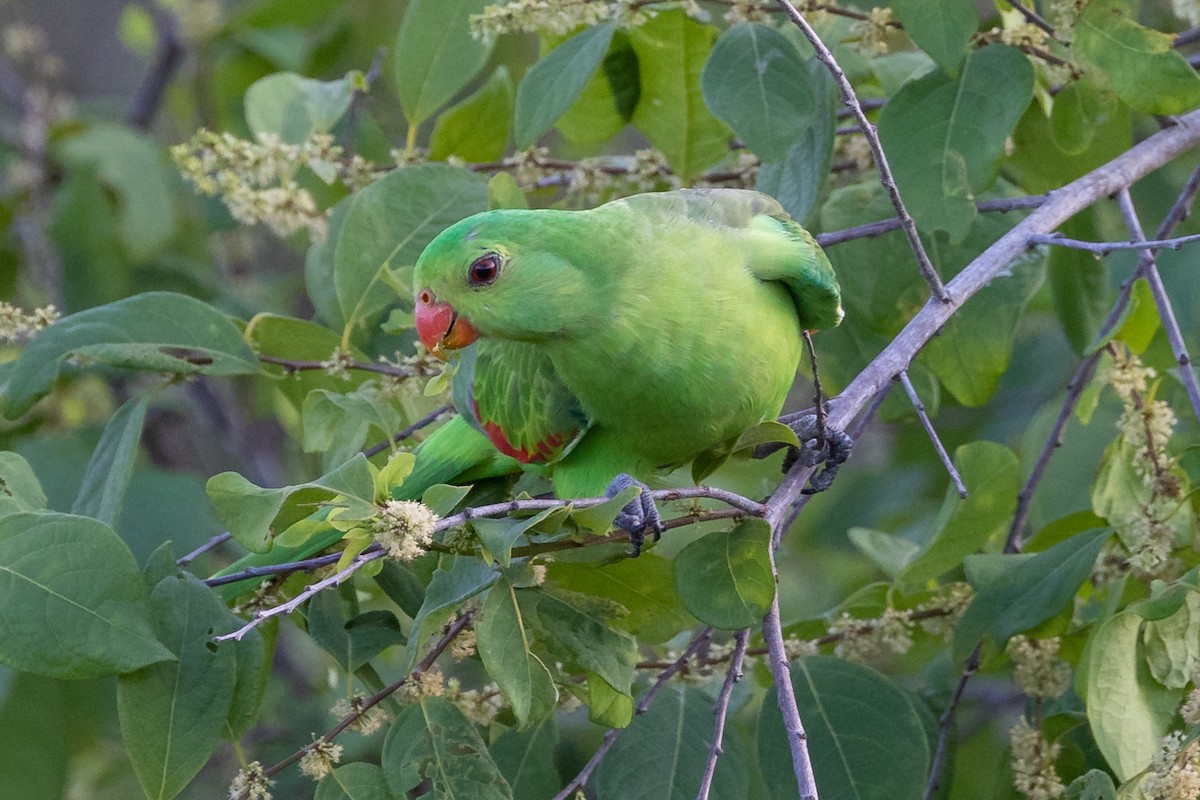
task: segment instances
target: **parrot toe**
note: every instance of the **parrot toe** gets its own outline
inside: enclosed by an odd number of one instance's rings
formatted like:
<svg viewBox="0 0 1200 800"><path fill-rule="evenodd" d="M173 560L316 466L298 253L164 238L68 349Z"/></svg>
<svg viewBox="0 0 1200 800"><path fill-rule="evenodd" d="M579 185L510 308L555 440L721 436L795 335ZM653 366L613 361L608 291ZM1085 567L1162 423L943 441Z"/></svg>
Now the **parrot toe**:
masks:
<svg viewBox="0 0 1200 800"><path fill-rule="evenodd" d="M786 473L798 460L808 466L824 465L822 470L811 477L808 486L803 490L803 494L815 494L826 490L831 486L840 467L851 454L854 442L850 436L840 429L827 427L821 432L816 414L808 414L790 424L802 443L801 448L792 448L784 459L783 469Z"/></svg>
<svg viewBox="0 0 1200 800"><path fill-rule="evenodd" d="M641 493L630 501L617 515L613 522L615 526L628 532L632 549L629 554L632 558L640 555L648 528L652 533L655 541L659 540L664 529L659 512L651 496L649 486L627 474L623 473L614 478L605 493L606 497L612 498L631 485L641 489Z"/></svg>

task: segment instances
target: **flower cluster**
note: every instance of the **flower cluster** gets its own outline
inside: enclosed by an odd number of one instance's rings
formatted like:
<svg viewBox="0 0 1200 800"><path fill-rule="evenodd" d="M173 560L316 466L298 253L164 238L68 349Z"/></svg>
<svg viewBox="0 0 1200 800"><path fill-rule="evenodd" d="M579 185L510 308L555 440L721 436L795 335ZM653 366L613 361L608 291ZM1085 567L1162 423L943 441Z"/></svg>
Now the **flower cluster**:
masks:
<svg viewBox="0 0 1200 800"><path fill-rule="evenodd" d="M568 174L568 191L586 206L596 205L606 200L637 193L662 189L676 189L683 185L681 179L672 172L662 151L651 148L636 150L631 161L626 164L618 164L610 157L600 157L580 160Z"/></svg>
<svg viewBox="0 0 1200 800"><path fill-rule="evenodd" d="M158 0L159 5L166 7L175 15L180 36L186 43L195 44L209 39L220 31L224 23L222 0Z"/></svg>
<svg viewBox="0 0 1200 800"><path fill-rule="evenodd" d="M787 637L784 641L784 650L786 657L790 660L797 660L818 653L818 646L815 641L802 639L793 635Z"/></svg>
<svg viewBox="0 0 1200 800"><path fill-rule="evenodd" d="M1200 670L1192 676L1193 689L1189 693L1179 710L1181 718L1189 725L1193 725L1200 724Z"/></svg>
<svg viewBox="0 0 1200 800"><path fill-rule="evenodd" d="M351 380L349 371L355 363L355 359L352 353L338 346L327 359L319 363L322 368L329 376L345 381Z"/></svg>
<svg viewBox="0 0 1200 800"><path fill-rule="evenodd" d="M496 684L487 684L479 689L463 690L458 678L452 678L447 681L444 697L456 705L466 718L476 725L489 726L505 706L503 696Z"/></svg>
<svg viewBox="0 0 1200 800"><path fill-rule="evenodd" d="M390 716L386 709L378 705L365 708L367 696L357 694L352 697L339 699L331 709L331 714L339 720L353 714L360 714L348 727L353 730L364 736L369 736L381 729L389 721Z"/></svg>
<svg viewBox="0 0 1200 800"><path fill-rule="evenodd" d="M855 28L859 39L859 47L868 54L879 55L885 54L889 51L888 30L893 24L893 16L891 7L874 7L868 13L866 19L856 24Z"/></svg>
<svg viewBox="0 0 1200 800"><path fill-rule="evenodd" d="M876 661L888 655L900 655L908 651L912 644L912 611L887 608L879 618L873 619L855 618L846 613L828 627L830 635L838 637L835 654L845 659L862 662Z"/></svg>
<svg viewBox="0 0 1200 800"><path fill-rule="evenodd" d="M300 759L299 765L301 772L315 781L319 781L329 774L341 759L343 749L342 745L329 742L321 737L316 739Z"/></svg>
<svg viewBox="0 0 1200 800"><path fill-rule="evenodd" d="M1118 423L1122 453L1128 454L1132 469L1142 480L1144 491L1135 509L1114 522L1122 542L1129 552L1129 565L1138 573L1153 577L1161 575L1168 564L1174 541L1176 523L1172 521L1184 491L1175 469L1176 461L1166 448L1176 425L1176 416L1166 402L1147 398L1147 385L1156 374L1153 369L1144 366L1136 356L1114 348L1112 365L1107 379L1122 401L1124 409Z"/></svg>
<svg viewBox="0 0 1200 800"><path fill-rule="evenodd" d="M1010 731L1010 740L1012 755L1012 767L1014 786L1027 800L1053 800L1062 796L1065 788L1057 773L1054 764L1060 753L1061 745L1048 743L1041 731L1031 727L1025 719L1021 719Z"/></svg>
<svg viewBox="0 0 1200 800"><path fill-rule="evenodd" d="M49 40L44 30L37 26L21 23L15 23L5 26L0 33L0 47L7 58L15 64L31 68L41 78L51 80L61 75L64 66L61 58L48 51Z"/></svg>
<svg viewBox="0 0 1200 800"><path fill-rule="evenodd" d="M936 595L920 605L917 610L923 612L943 612L938 616L932 616L921 621L921 628L927 633L934 635L941 635L948 640L967 609L974 595L972 587L967 582L955 582L942 587L943 593Z"/></svg>
<svg viewBox="0 0 1200 800"><path fill-rule="evenodd" d="M475 655L477 648L477 638L474 630L462 630L454 639L449 648L452 656L456 661L460 661Z"/></svg>
<svg viewBox="0 0 1200 800"><path fill-rule="evenodd" d="M269 791L269 786L274 782L267 779L263 766L258 760L245 765L230 784L228 797L232 800L243 797L247 800L272 800L272 795Z"/></svg>
<svg viewBox="0 0 1200 800"><path fill-rule="evenodd" d="M999 32L1000 41L1004 44L1017 47L1042 47L1046 44L1047 34L1043 29L1029 22L1024 22L1011 27L1006 27Z"/></svg>
<svg viewBox="0 0 1200 800"><path fill-rule="evenodd" d="M1043 639L1030 639L1024 636L1016 636L1009 640L1006 650L1014 663L1014 679L1018 686L1027 696L1041 700L1060 697L1069 687L1071 672L1069 665L1058 658L1060 643L1058 637Z"/></svg>
<svg viewBox="0 0 1200 800"><path fill-rule="evenodd" d="M446 690L446 682L442 673L435 669L414 673L400 688L397 693L398 698L403 702L416 702L423 698L443 696Z"/></svg>
<svg viewBox="0 0 1200 800"><path fill-rule="evenodd" d="M1186 738L1182 732L1175 731L1168 734L1162 739L1141 784L1142 795L1150 800L1193 800L1200 795L1200 741L1192 741L1185 744Z"/></svg>
<svg viewBox="0 0 1200 800"><path fill-rule="evenodd" d="M667 4L657 3L654 10L647 8L645 0L510 0L486 6L481 13L471 15L470 22L473 36L484 41L491 41L501 34L516 32L542 32L554 35L564 35L578 28L612 20L621 28L631 28L642 24L651 18ZM671 5L682 8L691 16L704 19L707 15L695 0L682 0Z"/></svg>
<svg viewBox="0 0 1200 800"><path fill-rule="evenodd" d="M54 305L49 305L27 312L20 308L4 301L0 301L0 341L12 343L22 342L30 338L36 333L59 319L60 314Z"/></svg>
<svg viewBox="0 0 1200 800"><path fill-rule="evenodd" d="M256 141L242 140L230 134L200 129L189 141L171 148L171 155L183 174L202 194L220 196L234 218L244 224L264 223L277 235L288 236L304 228L318 241L326 235L327 219L308 190L301 187L295 177L299 166L306 166L321 179L330 182L339 178L354 189L366 185L373 177L373 167L356 155L347 159L329 134L314 134L301 144L284 143L277 134L260 133Z"/></svg>
<svg viewBox="0 0 1200 800"><path fill-rule="evenodd" d="M375 539L392 558L401 561L411 561L424 553L431 542L439 517L428 507L416 501L404 500L388 500L383 505L378 516L373 520L371 529Z"/></svg>

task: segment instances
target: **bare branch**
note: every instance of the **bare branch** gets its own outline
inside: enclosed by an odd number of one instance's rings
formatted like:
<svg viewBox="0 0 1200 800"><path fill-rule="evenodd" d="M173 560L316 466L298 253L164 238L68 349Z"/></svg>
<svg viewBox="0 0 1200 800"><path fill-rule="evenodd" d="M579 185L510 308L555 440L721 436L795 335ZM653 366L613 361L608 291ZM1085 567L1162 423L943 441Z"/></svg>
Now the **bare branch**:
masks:
<svg viewBox="0 0 1200 800"><path fill-rule="evenodd" d="M1025 18L1027 22L1031 23L1045 32L1052 38L1055 38L1055 32L1053 27L1042 17L1035 12L1027 7L1017 0L1007 0L1007 2Z"/></svg>
<svg viewBox="0 0 1200 800"><path fill-rule="evenodd" d="M307 360L297 360L259 354L258 358L261 362L283 367L289 373L317 370L328 370L340 367L353 370L370 372L400 378L409 378L415 374L412 370L387 364L350 361L336 363Z"/></svg>
<svg viewBox="0 0 1200 800"><path fill-rule="evenodd" d="M968 493L960 474L954 465L926 412L926 410L909 377L906 370L900 372L897 378L905 390L909 398L939 457L947 471L961 499L967 499Z"/></svg>
<svg viewBox="0 0 1200 800"><path fill-rule="evenodd" d="M971 653L957 683L950 703L944 711L939 721L939 735L932 761L924 798L928 800L936 796L940 785L941 775L944 767L953 719L965 691L967 684L979 668L982 645L982 640Z"/></svg>
<svg viewBox="0 0 1200 800"><path fill-rule="evenodd" d="M394 434L389 440L370 447L362 451L365 457L370 458L385 450L392 445L400 442L410 437L418 431L437 421L443 415L453 410L453 406L448 404L442 406Z"/></svg>
<svg viewBox="0 0 1200 800"><path fill-rule="evenodd" d="M1165 249L1178 250L1184 245L1200 240L1200 234L1195 234L1167 239L1120 241L1122 242L1093 242L1069 238L1056 233L1032 235L1028 240L1030 245L1049 245L1060 246L1092 252L1103 256L1115 251L1126 250L1150 250Z"/></svg>
<svg viewBox="0 0 1200 800"><path fill-rule="evenodd" d="M211 538L206 542L187 554L176 560L177 566L185 566L201 555L233 538L229 532L224 532Z"/></svg>
<svg viewBox="0 0 1200 800"><path fill-rule="evenodd" d="M763 632L768 651L768 663L777 691L777 701L785 727L795 775L801 800L818 800L817 788L807 745L807 736L800 716L790 675L790 666L783 639L779 608L778 592L763 622ZM774 547L770 551L772 570L778 585L778 575L775 563ZM804 471L812 471L810 466Z"/></svg>
<svg viewBox="0 0 1200 800"><path fill-rule="evenodd" d="M640 714L646 711L657 694L668 681L698 652L709 643L714 628L708 627L695 636L681 655L664 670L641 698L635 708L635 713ZM575 778L556 795L553 800L568 800L575 791L585 786L592 773L613 745L623 729L611 728L606 732L601 744L588 762Z"/></svg>
<svg viewBox="0 0 1200 800"><path fill-rule="evenodd" d="M719 756L723 753L723 739L728 707L734 685L741 679L743 662L747 647L749 633L749 629L740 629L734 635L735 646L731 655L724 682L714 709L715 720L713 738L697 795L697 800L707 800Z"/></svg>
<svg viewBox="0 0 1200 800"><path fill-rule="evenodd" d="M880 175L880 179L891 200L922 274L928 282L935 297L946 303L950 298L920 239L915 223L902 200L874 126L866 116L848 79L833 55L804 17L789 0L776 0L800 29L813 47L819 60L827 67L838 85L844 104L850 108L870 146Z"/></svg>
<svg viewBox="0 0 1200 800"><path fill-rule="evenodd" d="M856 239L872 237L900 229L901 225L899 218L890 218L852 227L847 229L819 234L815 237L820 246L828 247ZM1044 203L1047 195L1031 195L1019 197L980 201L975 204L979 212L1005 212L1036 207Z"/></svg>
<svg viewBox="0 0 1200 800"><path fill-rule="evenodd" d="M1176 35L1172 43L1172 47L1179 48L1200 40L1200 27L1196 27L1183 31Z"/></svg>
<svg viewBox="0 0 1200 800"><path fill-rule="evenodd" d="M129 124L141 130L149 129L160 108L167 86L183 61L185 51L178 35L176 18L172 13L156 14L158 37L155 55L151 67L134 93L127 116Z"/></svg>
<svg viewBox="0 0 1200 800"><path fill-rule="evenodd" d="M1149 284L1163 327L1180 370L1181 380L1185 388L1195 416L1200 420L1200 388L1184 338L1158 269L1154 252L1150 250L1144 250L1138 267ZM1144 233L1127 188L1123 188L1118 195L1118 202L1127 225L1135 241L1144 239Z"/></svg>

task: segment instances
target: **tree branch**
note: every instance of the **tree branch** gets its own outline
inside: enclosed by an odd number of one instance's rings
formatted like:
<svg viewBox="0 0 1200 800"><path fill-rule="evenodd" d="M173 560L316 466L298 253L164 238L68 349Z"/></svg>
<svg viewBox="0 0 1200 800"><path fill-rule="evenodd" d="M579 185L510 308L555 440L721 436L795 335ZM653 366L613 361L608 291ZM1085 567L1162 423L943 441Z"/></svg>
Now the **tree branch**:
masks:
<svg viewBox="0 0 1200 800"><path fill-rule="evenodd" d="M872 237L900 229L901 225L899 218L890 218L856 226L847 229L818 234L815 238L820 246L828 247L856 239ZM1019 197L980 201L975 204L979 212L1004 212L1039 207L1046 199L1047 195L1031 195Z"/></svg>
<svg viewBox="0 0 1200 800"><path fill-rule="evenodd" d="M1126 250L1151 250L1164 249L1179 250L1183 245L1200 240L1200 233L1168 239L1138 240L1115 242L1093 242L1069 238L1056 233L1032 235L1028 240L1030 245L1049 245L1060 246L1087 251L1103 256L1115 251Z"/></svg>
<svg viewBox="0 0 1200 800"><path fill-rule="evenodd" d="M696 800L707 800L719 756L723 753L723 739L728 707L734 685L742 678L742 666L748 643L749 629L740 629L734 635L735 646L731 655L724 682L714 709L715 720L713 737Z"/></svg>
<svg viewBox="0 0 1200 800"><path fill-rule="evenodd" d="M132 97L126 117L130 125L144 131L149 129L160 108L164 94L173 76L183 61L185 51L177 32L177 22L173 13L156 14L158 37L153 63Z"/></svg>
<svg viewBox="0 0 1200 800"><path fill-rule="evenodd" d="M922 274L929 284L934 296L946 303L950 298L921 241L914 221L903 203L875 128L865 114L849 81L833 55L803 16L789 0L776 0L780 6L800 29L813 47L817 56L832 74L841 94L843 102L851 110L870 146L880 175L880 180L891 200Z"/></svg>
<svg viewBox="0 0 1200 800"><path fill-rule="evenodd" d="M903 387L913 406L921 423L930 439L939 458L946 469L961 499L967 499L968 493L960 474L954 465L926 412L926 410L906 371L900 372L897 378Z"/></svg>
<svg viewBox="0 0 1200 800"><path fill-rule="evenodd" d="M453 410L453 406L448 404L442 406L394 434L389 440L370 447L362 451L365 457L370 458L385 450L392 445L400 442L410 437L418 431L437 421L441 416Z"/></svg>
<svg viewBox="0 0 1200 800"><path fill-rule="evenodd" d="M790 666L783 639L777 591L770 609L764 619L763 632L768 650L768 665L777 690L777 701L787 734L800 800L818 800L817 788L807 745L807 736L800 716L790 675ZM769 551L773 575L778 586L778 575L773 547Z"/></svg>
<svg viewBox="0 0 1200 800"><path fill-rule="evenodd" d="M408 378L414 375L413 371L405 368L384 364L353 361L342 362L301 360L289 359L267 355L259 354L258 358L261 362L282 367L289 373L293 373L302 371L323 370L327 371L340 367L353 370L370 372L400 378Z"/></svg>

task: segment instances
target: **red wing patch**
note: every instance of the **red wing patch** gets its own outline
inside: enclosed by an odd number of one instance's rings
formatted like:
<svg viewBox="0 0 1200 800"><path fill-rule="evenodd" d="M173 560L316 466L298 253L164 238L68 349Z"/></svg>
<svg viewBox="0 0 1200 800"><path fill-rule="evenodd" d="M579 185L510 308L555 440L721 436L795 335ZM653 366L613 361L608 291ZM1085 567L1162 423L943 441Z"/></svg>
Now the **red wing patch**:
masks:
<svg viewBox="0 0 1200 800"><path fill-rule="evenodd" d="M483 431L498 451L515 459L522 463L545 463L551 460L567 442L576 435L577 431L573 431L568 434L552 434L531 448L519 448L512 443L499 425L495 422L479 420ZM478 417L478 408L476 412Z"/></svg>

